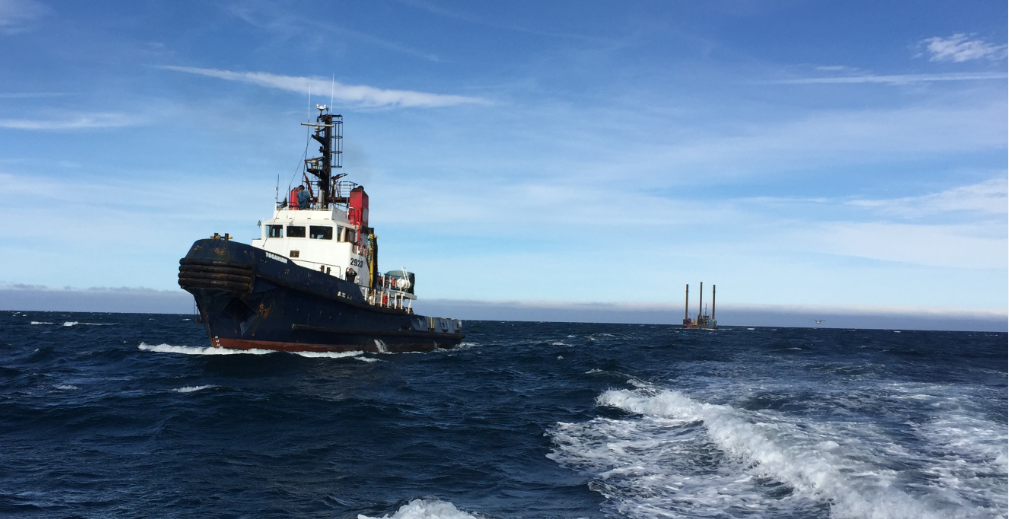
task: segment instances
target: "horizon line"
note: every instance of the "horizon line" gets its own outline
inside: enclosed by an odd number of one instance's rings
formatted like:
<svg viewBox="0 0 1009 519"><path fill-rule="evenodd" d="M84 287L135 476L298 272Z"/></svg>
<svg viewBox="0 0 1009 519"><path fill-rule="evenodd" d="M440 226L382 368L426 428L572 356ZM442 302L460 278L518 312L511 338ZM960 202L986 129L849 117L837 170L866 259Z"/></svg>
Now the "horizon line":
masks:
<svg viewBox="0 0 1009 519"><path fill-rule="evenodd" d="M923 306L876 304L858 305L822 303L761 303L729 301L717 304L721 308L726 308L736 311L763 311L770 310L807 312L811 311L851 313L875 313L879 312L903 314L948 314L952 312L982 312L995 316L1009 317L1009 307ZM530 300L504 299L496 300L443 297L418 299L422 303L479 305L492 306L506 306L548 309L580 308L589 309L608 309L616 311L675 311L684 309L683 303L663 302L592 301ZM145 287L52 287L45 285L0 282L0 291L42 292L52 294L63 294L78 293L90 295L154 295L192 297L189 293L180 288L170 289L161 289ZM696 304L693 300L688 307L696 311Z"/></svg>

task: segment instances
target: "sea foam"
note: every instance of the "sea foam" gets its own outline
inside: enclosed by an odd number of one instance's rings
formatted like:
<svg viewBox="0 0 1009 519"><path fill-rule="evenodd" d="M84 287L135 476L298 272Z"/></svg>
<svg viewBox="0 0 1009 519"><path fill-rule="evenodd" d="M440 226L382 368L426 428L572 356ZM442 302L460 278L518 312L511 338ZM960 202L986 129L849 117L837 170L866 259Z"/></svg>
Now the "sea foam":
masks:
<svg viewBox="0 0 1009 519"><path fill-rule="evenodd" d="M362 355L363 351L348 351L344 352L294 352L299 356L311 358L335 358L356 357Z"/></svg>
<svg viewBox="0 0 1009 519"><path fill-rule="evenodd" d="M217 386L211 385L203 385L201 386L188 386L174 389L175 392L184 393L190 393L215 387Z"/></svg>
<svg viewBox="0 0 1009 519"><path fill-rule="evenodd" d="M794 515L821 515L827 509L832 517L874 518L987 517L999 511L977 505L995 496L974 496L958 491L963 479L908 484L902 473L888 467L920 460L918 453L907 452L884 434L863 425L802 421L781 413L746 411L727 405L707 404L672 389L661 389L638 383L638 389L605 391L597 399L597 404L638 415L622 419L597 418L584 423L559 423L551 432L556 447L549 457L562 464L593 474L597 479L589 486L604 495L619 513L633 517L708 516L747 514ZM958 463L954 460L927 460L940 476L950 478Z"/></svg>
<svg viewBox="0 0 1009 519"><path fill-rule="evenodd" d="M151 345L142 342L137 348L141 350L159 353L170 353L190 355L229 355L240 354L261 355L279 353L273 350L255 349L244 350L225 348L178 346L169 344ZM350 351L346 352L292 352L300 356L308 358L344 358L351 357L370 362L377 360L363 357L363 351Z"/></svg>
<svg viewBox="0 0 1009 519"><path fill-rule="evenodd" d="M393 514L384 516L379 519L477 519L479 516L462 511L449 502L431 499L415 499L404 505ZM377 519L364 515L358 515L358 519Z"/></svg>
<svg viewBox="0 0 1009 519"><path fill-rule="evenodd" d="M260 355L276 353L275 351L271 350L252 349L248 350L241 350L225 348L177 346L168 344L152 345L141 343L137 348L143 351L147 351L159 353L170 353L192 355L222 355L245 354Z"/></svg>

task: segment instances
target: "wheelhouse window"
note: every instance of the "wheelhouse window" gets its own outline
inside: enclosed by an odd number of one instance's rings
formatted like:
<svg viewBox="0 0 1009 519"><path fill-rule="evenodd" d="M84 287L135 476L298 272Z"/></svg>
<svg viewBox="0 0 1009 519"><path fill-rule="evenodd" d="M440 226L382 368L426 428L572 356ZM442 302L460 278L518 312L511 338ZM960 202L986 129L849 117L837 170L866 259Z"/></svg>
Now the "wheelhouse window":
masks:
<svg viewBox="0 0 1009 519"><path fill-rule="evenodd" d="M332 240L333 228L329 226L310 226L310 238L315 239Z"/></svg>
<svg viewBox="0 0 1009 519"><path fill-rule="evenodd" d="M305 226L287 226L287 233L288 237L305 237Z"/></svg>
<svg viewBox="0 0 1009 519"><path fill-rule="evenodd" d="M356 231L353 229L347 228L347 237L346 241L353 243L356 243Z"/></svg>
<svg viewBox="0 0 1009 519"><path fill-rule="evenodd" d="M337 237L337 241L345 241L344 236L344 227L340 226L337 226L337 234L336 232Z"/></svg>
<svg viewBox="0 0 1009 519"><path fill-rule="evenodd" d="M273 238L283 238L283 225L268 225L268 237Z"/></svg>

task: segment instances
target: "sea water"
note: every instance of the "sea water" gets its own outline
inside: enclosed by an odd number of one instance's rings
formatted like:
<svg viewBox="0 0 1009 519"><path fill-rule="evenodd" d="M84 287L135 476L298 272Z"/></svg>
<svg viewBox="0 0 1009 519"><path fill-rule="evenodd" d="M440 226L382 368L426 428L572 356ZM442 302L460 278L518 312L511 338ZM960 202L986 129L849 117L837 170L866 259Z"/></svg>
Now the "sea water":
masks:
<svg viewBox="0 0 1009 519"><path fill-rule="evenodd" d="M0 316L0 514L34 517L103 516L415 518L524 517L735 517L850 518L1007 517L1007 336L1003 333L725 327L716 331L682 330L673 326L498 322L467 322L464 344L454 350L417 354L235 352L211 348L204 331L188 316L166 315L4 312Z"/></svg>

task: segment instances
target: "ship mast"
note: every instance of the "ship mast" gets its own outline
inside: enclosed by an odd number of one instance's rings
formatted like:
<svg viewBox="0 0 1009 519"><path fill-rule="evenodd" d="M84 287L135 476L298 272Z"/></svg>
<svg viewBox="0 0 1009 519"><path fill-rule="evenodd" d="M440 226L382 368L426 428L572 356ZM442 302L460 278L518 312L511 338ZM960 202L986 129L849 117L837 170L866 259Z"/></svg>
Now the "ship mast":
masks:
<svg viewBox="0 0 1009 519"><path fill-rule="evenodd" d="M319 149L321 156L305 159L305 182L311 184L308 178L308 174L314 175L318 180L314 182L318 187L317 201L319 209L328 209L331 203L347 203L336 194L336 180L345 176L345 173L339 173L334 176L333 169L342 169L342 115L329 113L329 108L325 105L315 105L320 112L315 123L301 123L302 125L312 127L314 131L311 137L321 145Z"/></svg>

